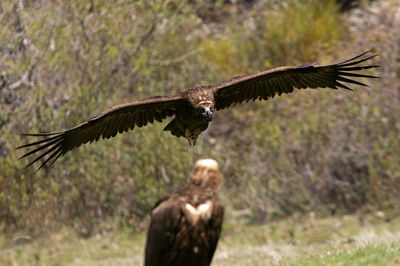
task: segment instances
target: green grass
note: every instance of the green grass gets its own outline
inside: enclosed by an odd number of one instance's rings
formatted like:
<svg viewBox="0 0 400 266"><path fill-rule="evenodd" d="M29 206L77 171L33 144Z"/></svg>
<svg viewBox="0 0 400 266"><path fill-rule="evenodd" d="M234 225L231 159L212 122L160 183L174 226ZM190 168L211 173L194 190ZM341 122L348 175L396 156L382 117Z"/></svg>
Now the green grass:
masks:
<svg viewBox="0 0 400 266"><path fill-rule="evenodd" d="M315 218L313 214L308 216L287 219L262 225L247 225L244 219L233 218L231 211L228 215L218 248L214 258L213 265L268 265L272 264L287 265L394 265L399 263L400 253L400 227L399 218L386 223L379 215L365 217L357 216L349 216L322 218ZM37 239L28 239L24 237L0 238L0 265L31 265L35 264L46 265L142 265L145 239L145 232L135 234L120 232L105 236L97 236L86 239L78 238L68 231L63 231L45 238Z"/></svg>
<svg viewBox="0 0 400 266"><path fill-rule="evenodd" d="M359 248L351 251L331 252L329 251L325 254L318 256L314 256L307 258L302 258L289 263L289 265L400 265L400 242L396 242L394 243L386 243L370 244L364 247Z"/></svg>

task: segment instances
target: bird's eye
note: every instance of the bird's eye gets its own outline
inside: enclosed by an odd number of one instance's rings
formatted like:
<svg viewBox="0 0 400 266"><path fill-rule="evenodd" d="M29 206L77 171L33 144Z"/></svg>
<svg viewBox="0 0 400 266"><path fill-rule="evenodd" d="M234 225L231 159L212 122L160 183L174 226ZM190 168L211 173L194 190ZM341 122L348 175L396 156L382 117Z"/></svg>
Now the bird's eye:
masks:
<svg viewBox="0 0 400 266"><path fill-rule="evenodd" d="M204 107L200 107L199 110L202 114L203 113L205 112L205 108Z"/></svg>

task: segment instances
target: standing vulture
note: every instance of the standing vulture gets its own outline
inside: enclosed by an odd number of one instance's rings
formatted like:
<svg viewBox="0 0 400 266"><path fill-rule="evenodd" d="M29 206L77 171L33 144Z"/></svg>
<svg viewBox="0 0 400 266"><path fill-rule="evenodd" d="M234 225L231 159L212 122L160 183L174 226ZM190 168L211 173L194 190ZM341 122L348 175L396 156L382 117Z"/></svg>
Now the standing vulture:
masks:
<svg viewBox="0 0 400 266"><path fill-rule="evenodd" d="M222 180L222 176L219 171L217 162L211 159L204 159L196 162L194 169L191 174L191 183L183 187L175 193L171 194L158 202L151 212L151 220L147 238L145 253L145 266L190 266L194 265L199 266L203 266L210 265L220 236L223 221L224 209L216 194L220 187Z"/></svg>
<svg viewBox="0 0 400 266"><path fill-rule="evenodd" d="M310 88L322 88L327 87L333 89L341 88L351 90L345 83L368 86L352 78L378 78L371 75L356 73L360 70L379 67L375 65L363 65L362 63L376 56L370 50L340 63L322 66L311 64L307 65L279 67L249 75L240 76L218 85L203 86L190 89L175 96L157 96L124 104L114 106L103 112L94 116L86 122L67 130L55 133L22 134L28 136L44 138L18 147L25 148L36 146L34 149L24 154L21 158L41 152L36 158L27 165L27 167L44 157L39 169L48 162L53 163L69 151L86 143L96 141L102 138L109 138L135 127L141 127L156 121L160 122L167 117L175 116L163 130L170 131L172 135L179 137L183 136L189 141L189 145L194 145L199 134L207 129L209 123L212 119L214 111L223 109L239 103L258 100L267 100L275 96L293 92L295 88L301 89Z"/></svg>

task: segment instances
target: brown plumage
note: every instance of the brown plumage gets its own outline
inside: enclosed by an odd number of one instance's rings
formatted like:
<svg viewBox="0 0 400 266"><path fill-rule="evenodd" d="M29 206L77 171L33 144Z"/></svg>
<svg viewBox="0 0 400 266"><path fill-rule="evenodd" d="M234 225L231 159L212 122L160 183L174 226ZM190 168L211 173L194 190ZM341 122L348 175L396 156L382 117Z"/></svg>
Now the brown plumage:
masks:
<svg viewBox="0 0 400 266"><path fill-rule="evenodd" d="M245 101L265 100L284 93L292 93L295 87L300 89L311 88L330 88L335 89L342 88L352 90L345 83L355 84L363 86L368 86L351 78L378 78L374 76L356 73L360 70L379 67L375 65L359 65L375 56L369 51L340 63L323 66L309 65L281 67L249 75L236 77L224 83L218 85L197 87L186 91L174 96L154 97L112 107L106 111L94 116L90 120L70 129L56 133L22 134L26 136L44 137L44 139L23 145L17 148L27 148L33 146L38 146L34 149L24 154L21 158L44 151L26 167L41 159L45 158L40 167L49 162L53 163L59 158L74 148L86 143L96 141L102 138L109 138L126 131L131 130L136 126L141 127L156 121L160 122L170 116L175 116L164 129L177 137L183 136L188 139L190 145L194 145L197 138L202 131L206 130L214 112Z"/></svg>
<svg viewBox="0 0 400 266"><path fill-rule="evenodd" d="M148 232L145 253L145 266L181 266L188 265L205 266L210 264L217 246L223 222L224 209L216 194L220 187L222 180L222 176L218 170L218 165L216 161L209 159L197 161L191 176L191 183L182 188L175 193L171 194L158 202L153 209L151 213L151 220Z"/></svg>

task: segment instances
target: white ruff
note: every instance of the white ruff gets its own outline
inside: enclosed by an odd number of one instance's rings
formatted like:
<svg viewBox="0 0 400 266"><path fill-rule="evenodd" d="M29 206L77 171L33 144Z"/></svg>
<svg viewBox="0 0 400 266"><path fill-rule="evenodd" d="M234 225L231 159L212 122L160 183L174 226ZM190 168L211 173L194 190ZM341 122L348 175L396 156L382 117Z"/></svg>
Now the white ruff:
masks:
<svg viewBox="0 0 400 266"><path fill-rule="evenodd" d="M204 203L199 205L198 207L194 207L190 204L188 202L185 206L188 211L189 220L193 223L191 224L197 224L198 220L200 219L207 220L211 218L212 210L212 202L210 201L208 201Z"/></svg>

